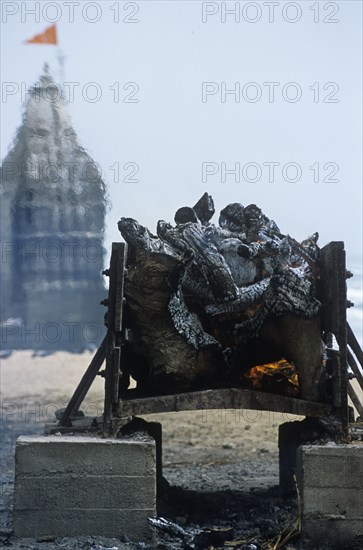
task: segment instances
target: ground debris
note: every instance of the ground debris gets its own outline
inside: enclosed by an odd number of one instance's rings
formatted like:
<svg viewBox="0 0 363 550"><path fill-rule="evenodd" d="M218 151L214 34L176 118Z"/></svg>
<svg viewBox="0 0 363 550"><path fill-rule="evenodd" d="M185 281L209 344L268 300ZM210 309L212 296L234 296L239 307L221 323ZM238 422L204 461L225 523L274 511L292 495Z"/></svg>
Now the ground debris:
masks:
<svg viewBox="0 0 363 550"><path fill-rule="evenodd" d="M183 528L174 522L161 517L156 517L154 518L149 518L149 521L152 526L171 535L173 535L182 540L184 548L189 550L209 548L222 545L234 535L234 529L232 528L217 527L207 528L196 528L189 530Z"/></svg>
<svg viewBox="0 0 363 550"><path fill-rule="evenodd" d="M166 415L153 415L153 420L163 422L163 473L170 485L158 509L158 514L176 523L187 532L219 528L233 528L234 532L223 545L224 549L240 550L243 544L259 543L264 550L268 543L276 541L278 535L297 515L296 499L282 500L279 495L278 474L277 426L281 417L274 413L250 411L226 411L218 410L211 412L179 412ZM24 407L8 411L1 423L1 440L0 455L2 466L2 502L0 506L0 546L14 550L103 550L115 547L119 550L184 550L182 539L167 533L160 534L156 542L148 543L132 542L123 537L116 539L106 539L99 537L58 538L53 541L38 542L33 539L15 539L12 535L12 514L14 471L14 454L16 438L20 435L42 434L44 430L44 418L27 412L35 409L32 399L41 402L44 409L46 403L65 403L61 393L52 395L53 401L46 401L48 395L40 384L55 371L59 361L55 356L41 359L35 366L45 375L38 375L37 395L32 398L19 398ZM26 381L20 378L25 365L31 371L34 360L23 352L16 352L13 358L7 359L16 380L23 380L23 391L26 396ZM276 531L267 535L265 529L273 526L264 520L272 520ZM260 447L270 449L269 453L254 452ZM233 448L222 449L223 443L228 444ZM193 447L186 445L190 438L194 443ZM227 546L232 541L242 541L238 544ZM9 392L4 397L11 401ZM223 546L214 544L215 550ZM71 362L67 355L65 363Z"/></svg>

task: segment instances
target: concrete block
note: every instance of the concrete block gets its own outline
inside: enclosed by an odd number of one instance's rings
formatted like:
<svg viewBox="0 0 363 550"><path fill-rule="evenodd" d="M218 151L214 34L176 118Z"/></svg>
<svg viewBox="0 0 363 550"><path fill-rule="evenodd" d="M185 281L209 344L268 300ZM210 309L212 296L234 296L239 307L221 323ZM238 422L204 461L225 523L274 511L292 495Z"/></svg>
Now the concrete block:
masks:
<svg viewBox="0 0 363 550"><path fill-rule="evenodd" d="M324 445L304 446L299 448L297 456L297 473L302 501L302 548L316 549L320 548L339 549L346 547L353 548L363 548L363 445L334 445Z"/></svg>
<svg viewBox="0 0 363 550"><path fill-rule="evenodd" d="M126 535L135 542L148 541L151 537L150 527L145 519L146 510L94 510L85 509L81 510L35 510L21 510L16 513L18 527L15 531L15 536L20 538L49 537L103 536L113 538L121 538ZM147 512L148 516L155 515Z"/></svg>
<svg viewBox="0 0 363 550"><path fill-rule="evenodd" d="M156 465L157 481L158 493L161 488L163 483L162 479L162 427L161 423L157 422L151 422L139 417L134 417L131 422L127 424L122 428L121 433L124 435L128 435L132 434L136 432L145 432L155 440L156 448Z"/></svg>
<svg viewBox="0 0 363 550"><path fill-rule="evenodd" d="M47 510L82 509L86 503L88 509L104 509L109 510L134 508L138 509L148 507L153 502L154 494L154 487L145 476L133 476L129 477L121 476L78 476L62 476L42 477L36 476L18 477L16 491L14 498L14 505L16 510Z"/></svg>
<svg viewBox="0 0 363 550"><path fill-rule="evenodd" d="M155 468L155 445L152 439L140 441L136 438L124 439L102 439L97 437L81 436L58 436L18 437L16 451L16 466L17 474L46 475L72 474L83 475L119 475L124 476L150 474L150 469ZM120 460L120 444L122 444L122 457ZM107 461L105 461L105 452L107 452Z"/></svg>
<svg viewBox="0 0 363 550"><path fill-rule="evenodd" d="M310 446L304 446L302 451L304 455L304 483L306 487L315 487L336 488L337 482L341 488L351 488L358 487L363 491L363 449L361 445L334 445L318 446L312 445ZM324 465L324 474L322 477L322 462Z"/></svg>
<svg viewBox="0 0 363 550"><path fill-rule="evenodd" d="M52 436L19 437L17 441L16 450L16 471L14 505L14 528L15 536L20 537L101 535L107 537L119 537L126 534L131 540L138 541L145 540L151 536L147 518L156 514L156 458L155 441L149 436L118 439L105 439L87 436Z"/></svg>

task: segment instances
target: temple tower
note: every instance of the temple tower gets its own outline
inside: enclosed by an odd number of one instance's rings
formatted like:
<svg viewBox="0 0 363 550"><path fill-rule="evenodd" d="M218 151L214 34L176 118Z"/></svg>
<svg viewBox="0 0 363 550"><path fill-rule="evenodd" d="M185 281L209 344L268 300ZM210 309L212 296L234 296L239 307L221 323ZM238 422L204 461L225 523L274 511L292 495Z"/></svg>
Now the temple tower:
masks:
<svg viewBox="0 0 363 550"><path fill-rule="evenodd" d="M105 295L102 273L104 256L103 242L106 202L106 189L97 165L78 142L67 111L62 89L53 81L46 67L39 83L32 88L26 103L21 127L18 129L14 143L2 164L1 191L1 348L65 349L80 351L98 344L103 334L103 312L99 302Z"/></svg>

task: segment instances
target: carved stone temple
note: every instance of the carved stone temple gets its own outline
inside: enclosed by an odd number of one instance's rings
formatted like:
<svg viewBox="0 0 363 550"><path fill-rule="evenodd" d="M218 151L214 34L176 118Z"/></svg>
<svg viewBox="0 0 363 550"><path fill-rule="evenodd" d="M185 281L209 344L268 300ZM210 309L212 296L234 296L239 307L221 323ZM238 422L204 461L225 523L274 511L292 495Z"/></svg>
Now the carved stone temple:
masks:
<svg viewBox="0 0 363 550"><path fill-rule="evenodd" d="M82 351L96 347L104 336L103 308L98 304L105 294L102 272L104 259L103 243L106 203L106 188L97 165L79 143L66 109L66 101L61 89L54 81L46 66L39 82L30 90L25 106L22 123L16 134L15 140L2 165L1 190L1 349L33 349Z"/></svg>

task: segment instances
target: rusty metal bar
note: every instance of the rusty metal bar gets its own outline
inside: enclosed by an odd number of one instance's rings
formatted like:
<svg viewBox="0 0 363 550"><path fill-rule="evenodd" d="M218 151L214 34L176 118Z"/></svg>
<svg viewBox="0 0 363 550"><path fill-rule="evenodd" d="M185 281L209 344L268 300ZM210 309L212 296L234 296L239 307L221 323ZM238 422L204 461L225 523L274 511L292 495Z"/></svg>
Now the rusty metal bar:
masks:
<svg viewBox="0 0 363 550"><path fill-rule="evenodd" d="M344 437L349 438L348 393L348 368L347 345L347 330L346 309L347 305L346 290L346 272L344 242L331 242L321 250L321 274L320 283L321 299L323 304L322 321L322 327L326 337L331 333L335 335L339 348L340 376L333 377L333 393L335 402L339 401L339 405L336 409L336 413L340 420ZM341 399L337 400L338 391Z"/></svg>
<svg viewBox="0 0 363 550"><path fill-rule="evenodd" d="M126 263L126 245L123 243L112 243L112 249L110 267L108 271L109 277L109 293L107 303L108 307L106 347L105 388L103 426L103 437L111 436L112 428L112 421L118 401L119 395L119 385L121 358L121 348L123 341L123 314L124 292L124 278Z"/></svg>
<svg viewBox="0 0 363 550"><path fill-rule="evenodd" d="M71 417L76 415L85 397L104 361L106 356L106 336L102 342L76 389L66 408L63 413L59 423L60 426L68 426Z"/></svg>
<svg viewBox="0 0 363 550"><path fill-rule="evenodd" d="M336 243L336 249L338 273L337 272L338 284L338 297L337 295L339 316L338 319L338 330L336 336L339 347L340 354L341 376L341 418L343 434L348 438L349 436L349 420L348 397L348 369L347 346L347 316L346 312L347 306L346 266L346 254L344 248L344 243Z"/></svg>
<svg viewBox="0 0 363 550"><path fill-rule="evenodd" d="M191 410L226 409L242 409L265 410L302 415L318 418L325 418L333 412L333 405L316 402L265 392L243 388L216 388L202 391L192 391L170 395L164 395L148 397L142 397L134 390L128 390L120 404L119 414L123 417L156 413Z"/></svg>

